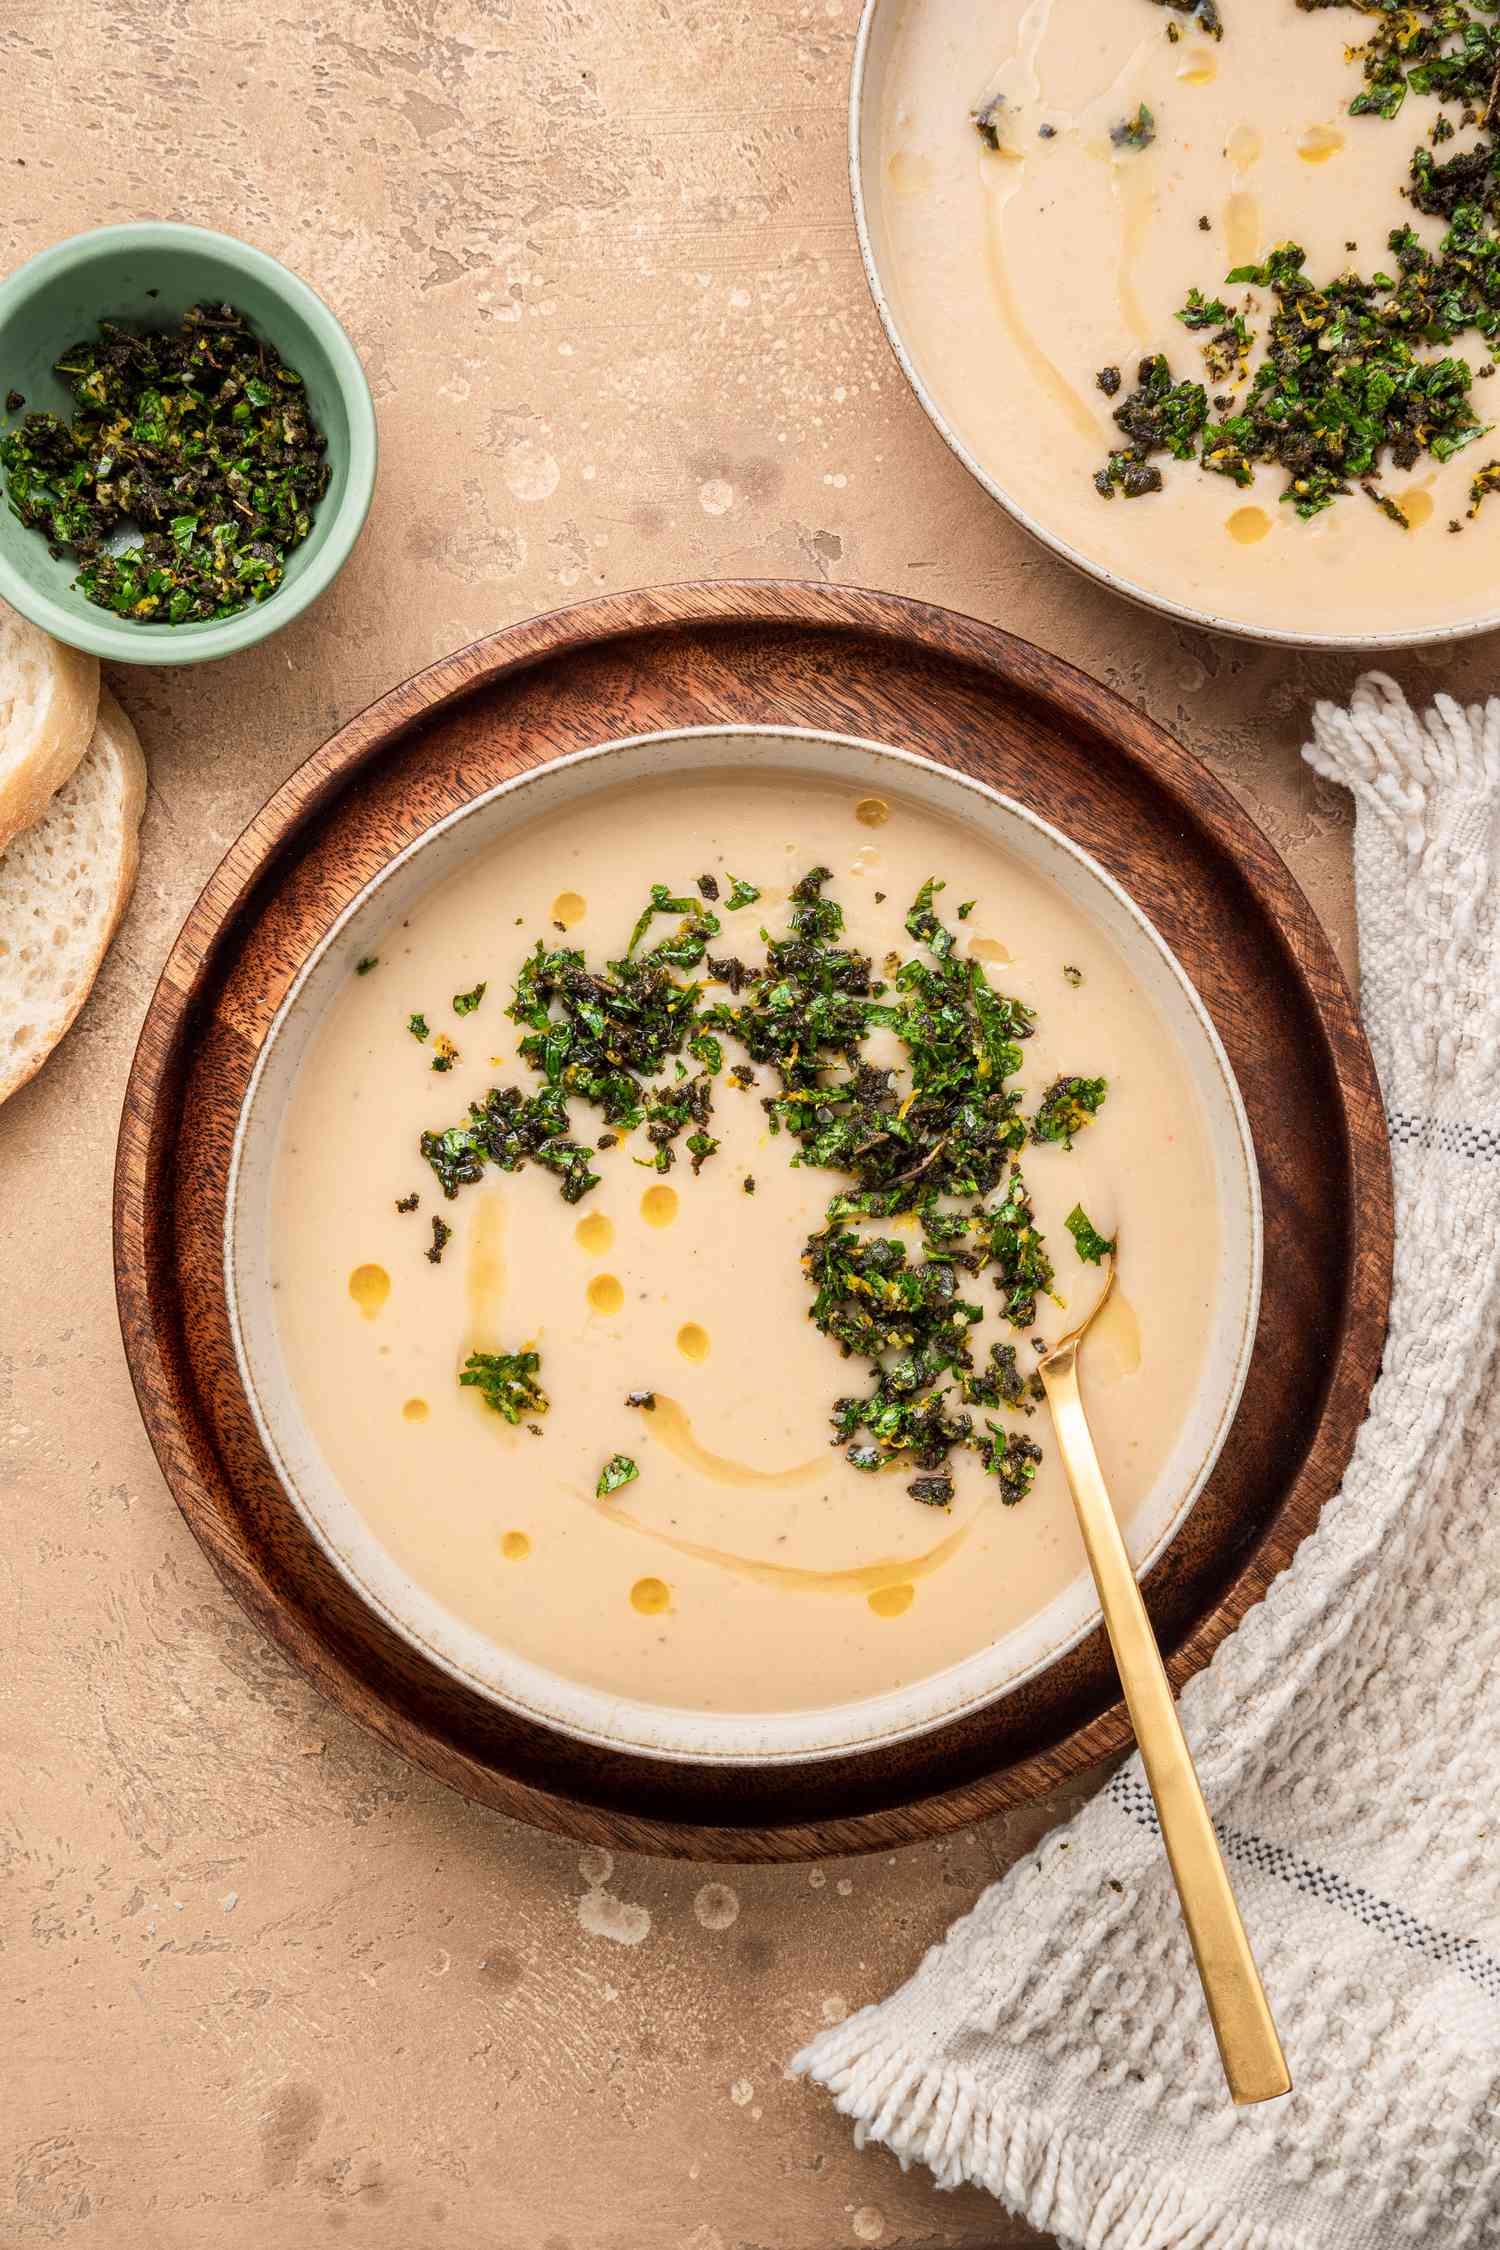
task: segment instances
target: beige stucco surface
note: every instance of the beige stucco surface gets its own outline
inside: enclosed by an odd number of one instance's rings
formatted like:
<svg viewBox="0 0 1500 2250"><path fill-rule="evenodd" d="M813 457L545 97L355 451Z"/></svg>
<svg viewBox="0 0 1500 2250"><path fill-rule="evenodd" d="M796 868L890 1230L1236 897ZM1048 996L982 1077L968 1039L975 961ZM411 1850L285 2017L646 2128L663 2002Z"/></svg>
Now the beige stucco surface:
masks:
<svg viewBox="0 0 1500 2250"><path fill-rule="evenodd" d="M138 2250L299 2250L329 2239L371 2250L825 2250L842 2243L1004 2246L1032 2239L978 2193L944 2197L879 2153L858 2154L828 2105L781 2075L804 2035L885 1989L1066 1804L894 1857L770 1873L601 1860L462 1805L334 1716L238 1614L178 1518L138 1424L114 1323L108 1215L114 1125L135 1035L166 947L205 876L264 796L344 718L413 669L496 626L593 591L694 574L806 576L904 591L995 619L1086 666L1174 727L1259 815L1352 957L1345 807L1297 761L1310 697L1348 686L1352 666L1247 650L1146 618L1069 575L990 506L932 434L887 357L856 258L844 183L844 104L855 0L414 0L307 8L298 0L35 0L0 24L4 262L94 223L160 214L236 230L301 270L341 313L366 360L381 417L382 476L367 534L331 598L258 652L215 668L117 675L153 769L138 895L90 1006L52 1065L0 1115L0 2241ZM1396 663L1412 688L1486 681L1488 650Z"/></svg>

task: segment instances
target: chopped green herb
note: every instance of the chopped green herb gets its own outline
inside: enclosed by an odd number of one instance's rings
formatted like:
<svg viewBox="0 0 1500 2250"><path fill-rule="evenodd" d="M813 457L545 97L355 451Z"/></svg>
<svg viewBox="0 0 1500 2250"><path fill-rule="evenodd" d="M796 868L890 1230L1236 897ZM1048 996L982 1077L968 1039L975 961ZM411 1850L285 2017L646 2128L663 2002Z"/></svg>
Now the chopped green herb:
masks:
<svg viewBox="0 0 1500 2250"><path fill-rule="evenodd" d="M1114 419L1129 440L1128 448L1113 453L1094 479L1097 489L1107 498L1118 488L1129 499L1162 489L1162 477L1149 458L1162 450L1181 460L1192 459L1208 421L1208 398L1202 383L1174 380L1166 357L1156 353L1139 362L1136 388L1115 411Z"/></svg>
<svg viewBox="0 0 1500 2250"><path fill-rule="evenodd" d="M452 1230L440 1216L434 1215L431 1221L433 1239L432 1244L425 1254L428 1261L436 1265L441 1263L444 1250L452 1235Z"/></svg>
<svg viewBox="0 0 1500 2250"><path fill-rule="evenodd" d="M869 958L842 944L843 910L822 894L830 871L815 867L792 890L788 933L770 942L766 969L736 1009L719 1002L709 1015L781 1079L783 1091L765 1102L774 1132L787 1131L801 1144L797 1163L853 1173L856 1188L830 1205L830 1216L891 1217L941 1193L984 1195L997 1183L1009 1154L1023 1145L1020 1095L1004 1083L1020 1066L1021 1044L1033 1032L1029 1010L992 990L979 961L958 958L933 906L939 885L924 884L906 920L934 958L897 963L893 989L875 985ZM875 1026L893 1031L906 1050L912 1083L904 1098L891 1071L862 1061L861 1044Z"/></svg>
<svg viewBox="0 0 1500 2250"><path fill-rule="evenodd" d="M825 1334L872 1365L872 1389L837 1402L833 1428L853 1467L873 1472L896 1460L936 1473L954 1445L979 1444L962 1403L989 1379L974 1376L968 1334L980 1310L958 1293L958 1272L977 1273L993 1256L994 1215L980 1202L967 1214L939 1210L939 1196L982 1198L999 1183L1025 1136L1018 1091L1008 1085L1034 1027L1028 1010L992 989L978 961L960 959L935 907L941 885L924 883L907 916L907 929L930 957L890 963L893 986L875 983L868 960L842 944L843 912L823 894L829 870L817 867L794 886L788 935L770 941L767 967L737 1010L719 1004L719 1018L757 1060L771 1064L784 1088L766 1104L774 1129L790 1131L802 1151L794 1161L852 1173L853 1185L830 1199L825 1228L809 1241L803 1260L815 1292L811 1317ZM899 1241L862 1237L849 1220L888 1218L917 1212L934 1254L914 1265ZM894 1031L906 1052L911 1088L903 1096L893 1071L864 1063L860 1050L870 1028ZM1039 1271L1051 1272L1033 1228L1024 1249Z"/></svg>
<svg viewBox="0 0 1500 2250"><path fill-rule="evenodd" d="M904 1356L895 1387L904 1397L950 1369L969 1364L967 1330L981 1319L981 1308L959 1297L954 1262L944 1257L909 1264L905 1244L892 1238L865 1237L838 1219L807 1240L803 1262L816 1293L810 1315L817 1326L850 1353L885 1364L885 1355L893 1351Z"/></svg>
<svg viewBox="0 0 1500 2250"><path fill-rule="evenodd" d="M649 960L673 966L692 967L703 959L708 940L719 933L721 926L718 919L693 898L673 896L666 885L656 884L651 887L650 900L637 921L627 948L627 958L632 956L654 919L660 915L673 914L685 917L675 938L659 942L647 956Z"/></svg>
<svg viewBox="0 0 1500 2250"><path fill-rule="evenodd" d="M1388 494L1381 493L1373 484L1365 483L1361 489L1389 520L1393 521L1404 530L1409 530L1411 526L1408 518L1396 500Z"/></svg>
<svg viewBox="0 0 1500 2250"><path fill-rule="evenodd" d="M909 1496L924 1505L945 1508L951 1505L954 1495L954 1487L951 1476L944 1471L935 1475L916 1477L906 1488Z"/></svg>
<svg viewBox="0 0 1500 2250"><path fill-rule="evenodd" d="M1229 309L1221 299L1206 299L1195 286L1189 292L1187 303L1179 311L1177 316L1189 329L1198 330L1206 326L1221 325L1230 319Z"/></svg>
<svg viewBox="0 0 1500 2250"><path fill-rule="evenodd" d="M1037 1467L1043 1458L1041 1450L1031 1439L1015 1432L1008 1432L990 1422L986 1427L992 1440L985 1466L999 1481L1002 1503L1012 1506L1024 1498L1034 1482Z"/></svg>
<svg viewBox="0 0 1500 2250"><path fill-rule="evenodd" d="M1471 106L1489 123L1500 56L1500 31L1477 20L1478 12L1489 12L1486 0L1479 0L1478 9L1452 4L1452 0L1417 0L1417 4L1376 12L1372 35L1362 47L1350 49L1350 59L1361 60L1364 89L1350 102L1350 115L1374 114L1389 120L1398 114L1409 91ZM1306 7L1334 5L1334 0L1299 0Z"/></svg>
<svg viewBox="0 0 1500 2250"><path fill-rule="evenodd" d="M690 1154L692 1169L695 1175L699 1172L705 1159L717 1150L719 1143L717 1139L700 1131L689 1135L685 1144Z"/></svg>
<svg viewBox="0 0 1500 2250"><path fill-rule="evenodd" d="M987 148L997 153L1002 148L999 121L1005 106L1005 100L1003 94L995 93L971 111L971 119L977 133Z"/></svg>
<svg viewBox="0 0 1500 2250"><path fill-rule="evenodd" d="M1062 973L1067 983L1074 988L1081 986L1084 980L1083 971L1075 965L1064 964Z"/></svg>
<svg viewBox="0 0 1500 2250"><path fill-rule="evenodd" d="M711 1113L712 1076L706 1071L677 1086L654 1094L645 1108L647 1141L653 1145L654 1157L635 1160L652 1165L658 1172L667 1172L675 1162L675 1141L691 1126L686 1142L695 1176L719 1144L705 1129Z"/></svg>
<svg viewBox="0 0 1500 2250"><path fill-rule="evenodd" d="M424 1042L430 1037L430 1028L424 1014L414 1012L408 1019L407 1028L411 1035L420 1042Z"/></svg>
<svg viewBox="0 0 1500 2250"><path fill-rule="evenodd" d="M602 1498L607 1497L639 1476L636 1462L624 1453L617 1453L608 1460L601 1471L596 1488L596 1496Z"/></svg>
<svg viewBox="0 0 1500 2250"><path fill-rule="evenodd" d="M550 1403L537 1382L541 1361L539 1351L525 1350L518 1353L471 1353L457 1379L462 1387L478 1388L486 1404L515 1426L527 1415L546 1415Z"/></svg>
<svg viewBox="0 0 1500 2250"><path fill-rule="evenodd" d="M1223 25L1218 0L1154 0L1155 5L1169 8L1182 15L1194 19L1200 32L1217 41L1223 38ZM1169 40L1176 41L1179 36L1179 29L1175 22L1169 20L1166 27ZM1300 5L1308 5L1310 0L1299 0ZM1311 4L1317 5L1319 0L1311 0Z"/></svg>
<svg viewBox="0 0 1500 2250"><path fill-rule="evenodd" d="M719 899L719 886L717 880L712 873L703 873L697 879L697 887L702 897L712 903Z"/></svg>
<svg viewBox="0 0 1500 2250"><path fill-rule="evenodd" d="M996 1265L995 1286L1002 1292L1004 1316L1013 1327L1024 1330L1034 1324L1038 1294L1050 1293L1055 1272L1035 1220L1032 1204L1018 1166L1013 1166L1005 1195L993 1212L984 1215L988 1224L990 1249Z"/></svg>
<svg viewBox="0 0 1500 2250"><path fill-rule="evenodd" d="M1030 1128L1031 1138L1035 1143L1060 1143L1071 1149L1073 1136L1091 1121L1104 1101L1108 1083L1103 1079L1085 1079L1074 1075L1057 1078L1048 1089Z"/></svg>
<svg viewBox="0 0 1500 2250"><path fill-rule="evenodd" d="M1484 465L1472 479L1469 490L1470 505L1468 512L1471 517L1477 514L1482 502L1490 493L1500 490L1500 461L1493 461Z"/></svg>
<svg viewBox="0 0 1500 2250"><path fill-rule="evenodd" d="M731 877L731 888L729 897L726 903L728 910L735 911L758 902L762 895L761 890L754 884L735 877Z"/></svg>
<svg viewBox="0 0 1500 2250"><path fill-rule="evenodd" d="M1075 1205L1065 1220L1066 1227L1073 1238L1080 1258L1087 1263L1100 1264L1105 1257L1114 1256L1115 1242L1102 1236L1092 1224L1080 1205Z"/></svg>
<svg viewBox="0 0 1500 2250"><path fill-rule="evenodd" d="M447 1035L439 1032L434 1039L434 1052L430 1069L441 1074L450 1071L460 1058L459 1050Z"/></svg>
<svg viewBox="0 0 1500 2250"><path fill-rule="evenodd" d="M415 1191L404 1197L396 1200L395 1207L398 1213L409 1213L414 1211L418 1208L420 1199L419 1194Z"/></svg>
<svg viewBox="0 0 1500 2250"><path fill-rule="evenodd" d="M173 624L228 616L273 594L283 581L288 556L307 536L330 477L325 440L312 418L301 379L230 305L194 305L174 329L144 333L103 320L96 336L65 351L53 369L77 402L71 424L53 413L33 412L0 439L11 512L80 565L74 584L90 602L132 622ZM139 531L140 543L117 548L119 536Z"/></svg>
<svg viewBox="0 0 1500 2250"><path fill-rule="evenodd" d="M1035 1376L1029 1381L1021 1375L1018 1364L1017 1347L1013 1344L996 1342L990 1346L990 1363L987 1369L966 1379L964 1385L965 1402L997 1408L1004 1407L1029 1414L1034 1410L1029 1400L1034 1397Z"/></svg>
<svg viewBox="0 0 1500 2250"><path fill-rule="evenodd" d="M450 1198L493 1166L510 1172L535 1162L556 1172L565 1202L576 1202L598 1183L590 1148L571 1137L570 1103L582 1100L606 1121L599 1148L641 1127L650 1152L633 1160L664 1173L684 1148L696 1172L720 1145L712 1129L715 1081L746 1087L769 1070L775 1088L761 1098L774 1134L787 1137L792 1163L843 1175L803 1253L814 1325L868 1370L867 1388L835 1402L832 1428L852 1467L871 1473L897 1463L941 1488L955 1446L977 1451L1009 1499L1021 1497L1035 1463L974 1429L970 1406L1030 1415L1036 1390L1018 1371L1015 1344L992 1344L984 1367L975 1366L971 1332L982 1316L966 1285L991 1267L1006 1321L1025 1331L1054 1275L1016 1160L1030 1137L1066 1142L1103 1100L1103 1080L1058 1079L1028 1126L1017 1076L1035 1024L1026 1006L991 987L982 962L961 956L939 911L940 881L923 883L905 918L916 953L888 956L883 977L847 939L827 867L813 867L791 888L782 931L765 933L762 964L707 953L719 923L692 898L655 884L623 958L595 965L578 948L537 945L519 970L508 1013L523 1028L519 1054L541 1082L534 1093L495 1087L456 1125L421 1135L421 1152ZM893 1035L899 1065L869 1063L864 1049L873 1031ZM921 1249L879 1233L878 1221L916 1217ZM648 942L658 918L677 919L668 936ZM750 1059L723 1068L729 1042Z"/></svg>
<svg viewBox="0 0 1500 2250"><path fill-rule="evenodd" d="M356 963L355 974L362 977L368 974L379 965L379 956L364 956Z"/></svg>
<svg viewBox="0 0 1500 2250"><path fill-rule="evenodd" d="M956 920L965 921L970 917L977 902L971 899L959 905L956 909Z"/></svg>
<svg viewBox="0 0 1500 2250"><path fill-rule="evenodd" d="M15 414L21 411L25 403L24 395L18 390L13 388L7 391L5 399L5 410L7 414Z"/></svg>
<svg viewBox="0 0 1500 2250"><path fill-rule="evenodd" d="M1247 379L1254 334L1244 316L1231 310L1220 298L1207 299L1194 287L1176 316L1194 333L1209 329L1215 331L1200 348L1206 376L1212 384L1237 388Z"/></svg>
<svg viewBox="0 0 1500 2250"><path fill-rule="evenodd" d="M1110 140L1116 148L1144 149L1155 140L1156 126L1153 112L1141 101L1134 115L1117 123L1110 129Z"/></svg>
<svg viewBox="0 0 1500 2250"><path fill-rule="evenodd" d="M645 1411L654 1411L657 1403L654 1391L647 1390L627 1393L624 1402L627 1406Z"/></svg>
<svg viewBox="0 0 1500 2250"><path fill-rule="evenodd" d="M478 1007L484 996L487 986L486 981L482 981L469 992L454 994L452 998L452 1006L455 1013L462 1017L473 1013Z"/></svg>
<svg viewBox="0 0 1500 2250"><path fill-rule="evenodd" d="M563 1200L574 1205L598 1182L599 1175L588 1169L593 1150L571 1139L565 1100L554 1088L526 1097L514 1089L491 1089L481 1102L471 1104L466 1122L439 1132L423 1132L419 1150L437 1175L445 1196L453 1199L461 1187L481 1180L487 1162L511 1173L531 1160L559 1175Z"/></svg>

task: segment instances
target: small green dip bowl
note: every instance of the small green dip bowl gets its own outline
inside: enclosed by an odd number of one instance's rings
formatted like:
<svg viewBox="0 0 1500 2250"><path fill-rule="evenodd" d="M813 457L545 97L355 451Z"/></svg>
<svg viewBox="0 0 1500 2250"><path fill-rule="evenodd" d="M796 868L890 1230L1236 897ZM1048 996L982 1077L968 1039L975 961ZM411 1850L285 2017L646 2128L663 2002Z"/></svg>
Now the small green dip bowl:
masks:
<svg viewBox="0 0 1500 2250"><path fill-rule="evenodd" d="M247 649L296 617L328 587L347 558L363 524L373 491L378 447L372 399L359 359L338 321L312 289L267 254L226 235L179 223L141 222L102 228L64 241L28 260L0 285L0 400L18 390L26 402L16 415L0 415L0 428L11 428L27 411L50 410L71 419L75 402L51 370L67 347L93 336L102 317L145 328L174 326L197 301L228 302L237 308L303 380L315 422L326 438L331 477L308 536L288 557L283 582L268 598L223 619L172 624L131 622L89 602L72 585L79 565L69 554L55 560L43 535L22 525L0 496L0 597L56 638L114 663L167 665L202 662Z"/></svg>

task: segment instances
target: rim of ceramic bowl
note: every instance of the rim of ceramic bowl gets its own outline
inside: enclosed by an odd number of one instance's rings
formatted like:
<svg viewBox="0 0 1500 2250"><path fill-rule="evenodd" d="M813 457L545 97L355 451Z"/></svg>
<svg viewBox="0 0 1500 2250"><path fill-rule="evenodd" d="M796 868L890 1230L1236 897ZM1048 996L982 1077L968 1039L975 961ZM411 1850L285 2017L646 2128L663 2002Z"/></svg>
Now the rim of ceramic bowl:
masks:
<svg viewBox="0 0 1500 2250"><path fill-rule="evenodd" d="M349 436L344 492L318 552L304 571L268 599L223 619L186 628L130 625L116 621L105 611L82 615L30 585L0 548L0 598L56 639L116 663L169 666L205 662L242 651L273 635L316 601L340 572L364 525L373 495L379 451L372 394L360 358L337 316L311 286L272 255L233 235L177 221L132 221L76 233L31 256L0 282L0 324L22 312L29 299L87 246L139 252L171 243L230 258L292 307L315 333L329 361L348 416ZM157 632L178 635L171 642L154 638Z"/></svg>
<svg viewBox="0 0 1500 2250"><path fill-rule="evenodd" d="M1085 1570L1031 1624L1036 1632L1054 1609L1073 1608L1044 1646L996 1682L975 1678L994 1643L898 1689L804 1711L708 1713L643 1702L569 1679L513 1652L456 1616L403 1570L361 1518L305 1427L265 1304L246 1321L243 1234L263 1243L265 1229L241 1213L249 1144L261 1142L256 1207L262 1221L277 1136L301 1054L268 1114L258 1114L261 1089L306 990L385 889L442 841L499 802L628 754L716 743L767 742L794 754L814 745L881 761L900 779L934 775L944 788L982 800L1010 824L1029 830L1043 852L1071 861L1089 887L1103 892L1176 989L1224 1098L1245 1239L1243 1286L1228 1314L1228 1379L1212 1402L1195 1460L1186 1465L1135 1568L1143 1576L1177 1537L1218 1458L1238 1410L1254 1347L1262 1286L1264 1213L1251 1130L1228 1057L1196 988L1165 939L1123 886L1071 837L991 785L914 752L837 731L739 724L668 729L611 739L511 776L442 817L392 856L344 907L301 963L265 1035L241 1104L231 1151L223 1227L223 1275L232 1349L259 1437L288 1500L333 1568L400 1639L449 1677L498 1706L580 1742L662 1763L708 1763L728 1768L830 1759L918 1738L1003 1699L1078 1644L1100 1621ZM327 1481L322 1505L338 1524L325 1521L288 1455L308 1447ZM262 1393L277 1372L294 1408L290 1430ZM325 1017L326 999L311 1022L309 1044Z"/></svg>
<svg viewBox="0 0 1500 2250"><path fill-rule="evenodd" d="M1500 609L1470 621L1370 634L1325 633L1246 622L1148 589L1094 559L1029 512L965 443L927 386L906 343L876 255L865 190L863 149L872 39L878 18L910 0L864 0L853 56L848 113L848 167L856 230L867 284L892 353L929 421L967 471L1013 520L1068 565L1136 605L1194 627L1261 644L1330 652L1373 653L1466 640L1500 628Z"/></svg>

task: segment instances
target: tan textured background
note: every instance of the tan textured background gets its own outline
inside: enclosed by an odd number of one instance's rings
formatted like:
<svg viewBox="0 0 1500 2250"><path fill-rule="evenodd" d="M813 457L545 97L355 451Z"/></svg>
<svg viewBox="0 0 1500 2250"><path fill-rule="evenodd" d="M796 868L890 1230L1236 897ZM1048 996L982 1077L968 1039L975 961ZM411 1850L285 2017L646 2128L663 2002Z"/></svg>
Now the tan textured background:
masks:
<svg viewBox="0 0 1500 2250"><path fill-rule="evenodd" d="M830 2250L839 2243L1008 2246L1031 2238L976 2192L948 2198L851 2141L825 2102L782 2080L783 2060L812 2028L885 1989L1064 1805L893 1858L781 1872L689 1869L591 1856L466 1808L350 1729L260 1641L220 1589L172 1507L137 1422L113 1318L107 1208L115 1116L136 1030L166 945L221 851L277 782L351 712L429 659L508 621L598 589L695 574L808 576L885 587L971 610L1071 656L1173 725L1259 814L1351 955L1345 810L1296 760L1309 696L1348 684L1352 667L1249 651L1144 618L1070 576L1005 522L945 453L893 371L863 287L845 198L843 110L856 0L392 0L366 7L230 0L35 0L0 24L0 142L7 263L87 225L156 214L238 231L301 270L341 313L368 365L381 422L382 476L368 532L331 598L255 654L214 668L117 677L153 765L143 871L131 916L80 1026L41 1078L0 1113L0 1936L0 2240L140 2250L300 2250L328 2239L368 2250ZM1411 687L1487 677L1484 647L1396 666Z"/></svg>

